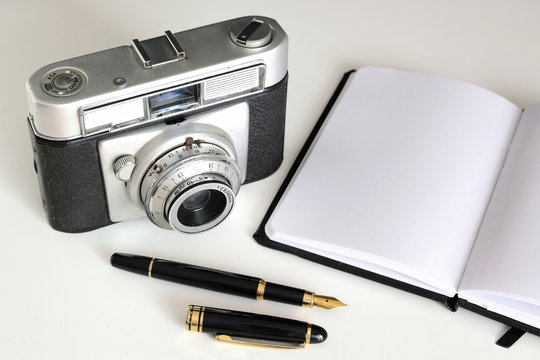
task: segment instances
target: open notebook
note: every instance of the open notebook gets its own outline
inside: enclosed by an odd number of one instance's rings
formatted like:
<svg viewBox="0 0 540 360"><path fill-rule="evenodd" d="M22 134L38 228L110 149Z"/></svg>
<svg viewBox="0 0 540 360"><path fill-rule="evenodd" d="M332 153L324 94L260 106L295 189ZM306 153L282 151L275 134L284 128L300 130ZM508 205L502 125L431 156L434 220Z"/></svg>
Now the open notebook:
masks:
<svg viewBox="0 0 540 360"><path fill-rule="evenodd" d="M375 279L434 298L439 295L460 305L538 334L540 324L540 105L524 111L504 98L485 89L463 82L435 76L375 67L364 67L347 75L290 173L255 237L262 244L284 250L361 275L375 274Z"/></svg>

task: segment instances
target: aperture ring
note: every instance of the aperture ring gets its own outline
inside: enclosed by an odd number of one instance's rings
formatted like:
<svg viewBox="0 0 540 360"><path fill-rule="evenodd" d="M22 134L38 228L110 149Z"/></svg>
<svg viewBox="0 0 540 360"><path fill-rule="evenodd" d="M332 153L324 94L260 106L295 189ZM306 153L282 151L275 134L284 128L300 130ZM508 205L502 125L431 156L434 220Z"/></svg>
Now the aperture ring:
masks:
<svg viewBox="0 0 540 360"><path fill-rule="evenodd" d="M154 187L157 182L162 181L163 177L165 176L176 168L201 157L207 155L215 156L219 155L228 157L228 154L226 150L219 146L211 143L205 143L203 144L194 144L190 146L183 145L168 151L159 157L146 172L141 182L140 189L140 197L142 202L144 203L146 194L150 188Z"/></svg>

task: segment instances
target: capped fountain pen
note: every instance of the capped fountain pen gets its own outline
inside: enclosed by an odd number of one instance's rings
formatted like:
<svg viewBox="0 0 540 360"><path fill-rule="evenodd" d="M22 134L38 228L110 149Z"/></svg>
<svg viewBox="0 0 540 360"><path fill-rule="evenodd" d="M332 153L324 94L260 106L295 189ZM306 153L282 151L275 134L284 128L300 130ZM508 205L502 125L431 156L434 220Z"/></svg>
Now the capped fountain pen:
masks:
<svg viewBox="0 0 540 360"><path fill-rule="evenodd" d="M143 256L123 253L116 253L111 256L111 264L115 267L151 277L220 292L252 298L259 300L269 300L307 307L317 306L326 309L347 305L333 297L318 295L312 292L292 287L267 282L259 278L177 262Z"/></svg>

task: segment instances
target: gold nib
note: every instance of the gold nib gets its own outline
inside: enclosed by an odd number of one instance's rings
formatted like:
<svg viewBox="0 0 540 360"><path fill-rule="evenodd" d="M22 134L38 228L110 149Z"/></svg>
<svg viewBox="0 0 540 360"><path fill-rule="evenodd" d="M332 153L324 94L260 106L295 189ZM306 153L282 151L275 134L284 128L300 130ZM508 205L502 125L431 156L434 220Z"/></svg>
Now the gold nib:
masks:
<svg viewBox="0 0 540 360"><path fill-rule="evenodd" d="M334 297L319 295L314 295L313 300L313 306L322 307L320 308L328 309L332 309L336 307L344 306L348 306Z"/></svg>

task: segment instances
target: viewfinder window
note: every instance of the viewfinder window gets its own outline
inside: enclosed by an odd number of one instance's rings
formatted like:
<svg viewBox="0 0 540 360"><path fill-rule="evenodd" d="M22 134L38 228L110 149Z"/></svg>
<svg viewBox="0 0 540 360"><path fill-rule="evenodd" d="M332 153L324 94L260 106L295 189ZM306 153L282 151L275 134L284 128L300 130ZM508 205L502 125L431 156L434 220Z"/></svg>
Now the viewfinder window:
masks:
<svg viewBox="0 0 540 360"><path fill-rule="evenodd" d="M200 105L199 94L199 85L195 84L190 86L179 88L148 97L148 100L151 118L159 117Z"/></svg>

